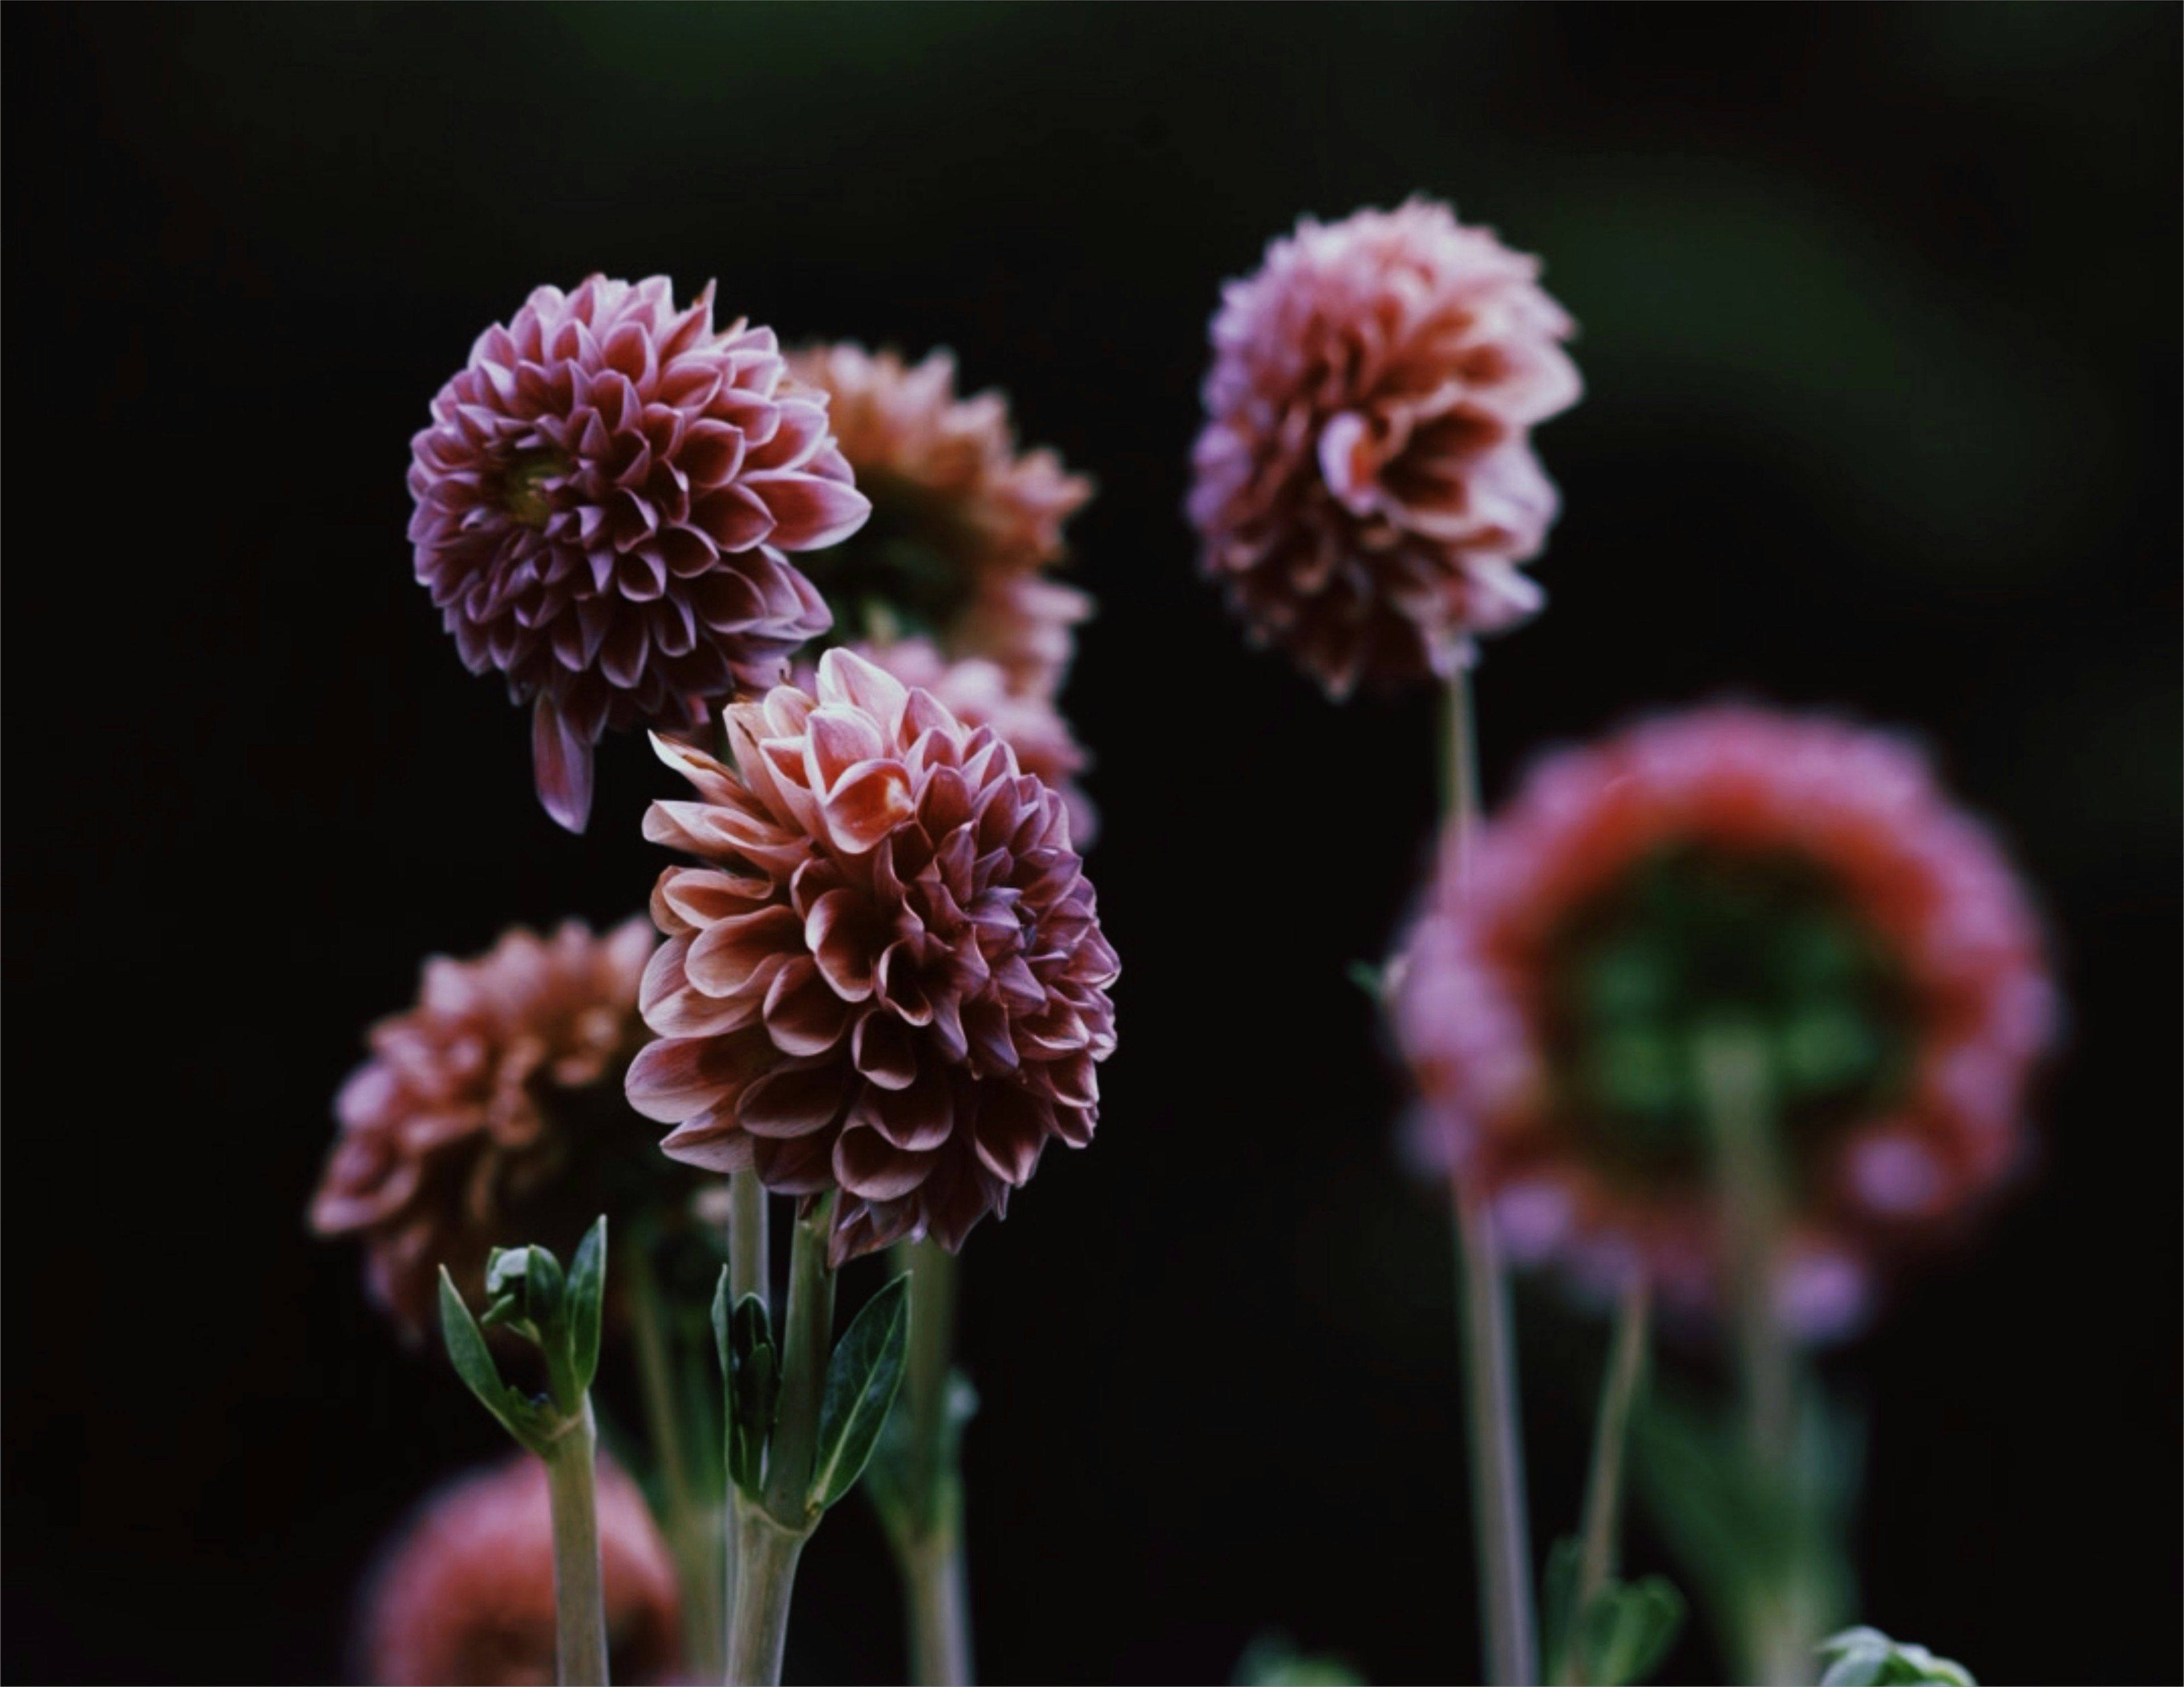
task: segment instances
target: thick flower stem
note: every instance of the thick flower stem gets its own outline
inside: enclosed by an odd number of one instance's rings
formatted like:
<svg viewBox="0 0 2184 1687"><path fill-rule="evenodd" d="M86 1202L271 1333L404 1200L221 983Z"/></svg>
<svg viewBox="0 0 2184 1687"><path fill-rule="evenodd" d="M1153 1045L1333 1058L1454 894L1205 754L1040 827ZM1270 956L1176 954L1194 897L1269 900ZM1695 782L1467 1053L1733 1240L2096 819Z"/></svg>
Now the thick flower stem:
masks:
<svg viewBox="0 0 2184 1687"><path fill-rule="evenodd" d="M571 1418L546 1453L554 1562L557 1679L563 1687L605 1687L609 1676L595 1481L596 1428L588 1395L579 1416Z"/></svg>
<svg viewBox="0 0 2184 1687"><path fill-rule="evenodd" d="M739 1495L733 1500L738 1572L726 1676L730 1687L776 1687L781 1679L787 1628L796 1566L810 1532L782 1528L761 1506Z"/></svg>
<svg viewBox="0 0 2184 1687"><path fill-rule="evenodd" d="M1753 1479L1780 1493L1791 1491L1797 1428L1796 1356L1775 1310L1776 1266L1785 1204L1767 1044L1760 1028L1746 1022L1725 1021L1702 1028L1696 1046L1697 1075L1712 1144L1723 1215L1727 1296L1732 1302ZM1793 1560L1769 1583L1758 1586L1738 1616L1747 1675L1764 1687L1800 1687L1812 1679L1814 1648L1822 1636L1819 1594L1804 1567Z"/></svg>
<svg viewBox="0 0 2184 1687"><path fill-rule="evenodd" d="M1536 1639L1511 1307L1489 1212L1483 1200L1458 1183L1454 1202L1461 1267L1459 1293L1465 1358L1474 1512L1487 1657L1487 1679L1496 1687L1525 1687L1537 1680ZM1468 670L1459 669L1447 685L1445 823L1454 843L1457 895L1463 894L1480 807Z"/></svg>
<svg viewBox="0 0 2184 1687"><path fill-rule="evenodd" d="M920 1687L967 1687L973 1674L962 1541L961 1491L949 1415L956 1261L944 1248L924 1241L898 1250L911 1273L910 1339L904 1406L910 1424L906 1527L890 1535L904 1585L911 1656L911 1680Z"/></svg>
<svg viewBox="0 0 2184 1687"><path fill-rule="evenodd" d="M666 1532L676 1557L684 1595L685 1646L690 1668L708 1682L722 1673L727 1603L733 1592L722 1565L722 1520L701 1504L685 1434L683 1405L688 1391L677 1385L677 1356L671 1352L660 1285L643 1242L625 1250L621 1264L632 1289L632 1327L648 1428L660 1462Z"/></svg>
<svg viewBox="0 0 2184 1687"><path fill-rule="evenodd" d="M778 1684L796 1563L818 1517L808 1503L826 1372L831 1350L834 1277L827 1258L834 1198L831 1192L811 1201L794 1228L783 1333L783 1373L773 1430L767 1450L763 1498L755 1501L740 1494L734 1497L735 1580L727 1651L730 1687L774 1687Z"/></svg>
<svg viewBox="0 0 2184 1687"><path fill-rule="evenodd" d="M1579 1618L1616 1573L1623 1466L1630 1423L1642 1383L1647 1351L1651 1306L1650 1283L1641 1276L1627 1286L1621 1296L1596 1425L1586 1493L1577 1583L1572 1609ZM1576 1687L1582 1658L1578 1646L1569 1646L1563 1673L1566 1687Z"/></svg>
<svg viewBox="0 0 2184 1687"><path fill-rule="evenodd" d="M730 1210L727 1230L731 1292L733 1300L739 1302L745 1294L756 1294L771 1305L769 1275L770 1247L768 1196L754 1170L733 1173L730 1183Z"/></svg>

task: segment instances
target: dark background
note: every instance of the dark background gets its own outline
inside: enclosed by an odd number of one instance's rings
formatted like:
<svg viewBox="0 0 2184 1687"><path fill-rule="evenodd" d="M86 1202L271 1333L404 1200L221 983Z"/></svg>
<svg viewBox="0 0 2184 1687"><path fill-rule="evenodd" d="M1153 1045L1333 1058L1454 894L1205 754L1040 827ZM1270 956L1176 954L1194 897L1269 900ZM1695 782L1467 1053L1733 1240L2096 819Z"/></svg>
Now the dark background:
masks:
<svg viewBox="0 0 2184 1687"><path fill-rule="evenodd" d="M14 1102L6 1158L5 1669L18 1680L304 1680L336 1675L348 1590L376 1539L429 1483L497 1449L498 1431L436 1365L401 1358L359 1297L355 1250L312 1244L301 1217L365 1025L410 1002L424 954L482 950L507 921L625 916L664 863L636 821L673 780L628 738L609 743L590 835L562 835L532 800L524 719L461 666L410 570L406 441L476 334L542 281L665 273L784 333L957 349L967 382L1006 388L1022 428L1100 483L1072 531L1082 581L1101 599L1069 693L1107 826L1091 866L1124 972L1100 1143L1062 1155L967 1250L964 1353L986 1402L968 1444L972 1595L989 1679L1225 1680L1252 1635L1276 1627L1387 1682L1466 1677L1476 1656L1446 1233L1391 1150L1398 1092L1347 963L1384 950L1430 822L1431 700L1329 705L1279 660L1251 655L1195 571L1179 508L1216 288L1295 221L1428 191L1533 252L1578 321L1587 398L1540 437L1567 509L1539 569L1550 610L1490 649L1479 680L1490 798L1537 745L1730 688L1916 728L1967 803L1994 819L2050 910L2074 1025L2039 1111L2044 1166L1958 1270L1920 1278L1829 1373L1872 1409L1860 1616L2004 1682L2179 1677L2179 16L2174 6L1652 8L8 8L5 187L13 686L4 964ZM790 1677L882 1680L900 1670L895 1601L876 1526L844 1506L805 1560ZM1523 1306L1535 1534L1574 1520L1601 1332L1538 1294ZM1719 1668L1695 1629L1666 1676Z"/></svg>

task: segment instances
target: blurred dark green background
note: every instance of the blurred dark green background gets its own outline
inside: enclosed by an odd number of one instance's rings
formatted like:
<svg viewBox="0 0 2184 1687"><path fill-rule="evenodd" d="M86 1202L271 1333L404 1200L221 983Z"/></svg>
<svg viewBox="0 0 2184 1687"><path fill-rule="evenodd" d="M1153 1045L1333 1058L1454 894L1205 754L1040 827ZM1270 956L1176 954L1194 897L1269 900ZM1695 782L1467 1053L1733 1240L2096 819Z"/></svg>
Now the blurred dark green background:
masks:
<svg viewBox="0 0 2184 1687"><path fill-rule="evenodd" d="M1536 745L1729 690L1912 727L2011 844L2050 910L2073 1013L2070 1049L2039 1100L2043 1163L1974 1254L1915 1283L1828 1374L1872 1411L1859 1616L2003 1681L2176 1679L2180 1670L2179 916L2179 19L2175 6L1968 4L1895 8L10 7L5 73L14 686L5 973L16 1105L7 1152L5 1670L19 1680L332 1679L351 1587L376 1539L428 1483L496 1450L493 1428L433 1365L401 1359L358 1298L354 1253L310 1244L300 1216L363 1026L409 1001L423 954L480 950L504 922L631 911L663 863L635 821L669 779L630 741L608 747L591 835L562 836L532 801L524 720L461 669L410 567L406 442L476 332L542 281L664 272L783 332L956 349L967 381L1006 387L1024 430L1100 482L1074 533L1081 580L1102 599L1070 693L1107 826L1091 866L1124 972L1100 1143L1060 1157L967 1254L966 1357L987 1407L969 1436L971 1580L984 1673L994 1680L1221 1680L1263 1629L1348 1656L1375 1682L1466 1679L1476 1654L1446 1235L1390 1147L1399 1093L1346 964L1384 950L1430 823L1431 704L1423 696L1334 710L1275 660L1251 657L1194 570L1179 509L1216 289L1295 220L1429 192L1546 259L1546 283L1578 318L1587 399L1540 437L1567 509L1541 565L1547 614L1490 649L1479 680L1490 796ZM876 1528L845 1506L805 1558L790 1679L898 1679L897 1607ZM1536 1534L1574 1518L1600 1332L1541 1295L1523 1308ZM1665 1678L1719 1668L1695 1629Z"/></svg>

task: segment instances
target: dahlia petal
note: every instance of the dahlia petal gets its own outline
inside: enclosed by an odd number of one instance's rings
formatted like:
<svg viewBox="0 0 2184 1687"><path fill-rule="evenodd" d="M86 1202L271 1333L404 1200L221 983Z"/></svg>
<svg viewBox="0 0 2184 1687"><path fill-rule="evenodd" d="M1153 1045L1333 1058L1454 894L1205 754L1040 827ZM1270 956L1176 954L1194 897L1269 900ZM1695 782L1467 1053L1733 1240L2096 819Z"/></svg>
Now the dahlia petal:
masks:
<svg viewBox="0 0 2184 1687"><path fill-rule="evenodd" d="M732 1110L714 1110L705 1112L675 1128L660 1144L662 1150L671 1158L716 1173L730 1174L751 1169L755 1162L755 1139L736 1125Z"/></svg>
<svg viewBox="0 0 2184 1687"><path fill-rule="evenodd" d="M898 761L875 759L847 770L821 805L828 840L842 853L855 855L870 852L891 829L912 815L914 806L908 775Z"/></svg>
<svg viewBox="0 0 2184 1687"><path fill-rule="evenodd" d="M908 1153L887 1142L876 1130L854 1125L845 1127L835 1139L832 1159L836 1177L843 1189L866 1200L883 1201L897 1200L911 1193L922 1184L936 1155Z"/></svg>
<svg viewBox="0 0 2184 1687"><path fill-rule="evenodd" d="M829 1061L786 1063L751 1081L738 1098L738 1119L742 1127L757 1136L772 1139L800 1136L824 1130L843 1114L854 1079L841 1064Z"/></svg>
<svg viewBox="0 0 2184 1687"><path fill-rule="evenodd" d="M819 548L839 543L862 526L871 514L871 501L849 484L802 474L760 471L746 474L741 482L763 498L775 525L768 536L772 543L787 551Z"/></svg>
<svg viewBox="0 0 2184 1687"><path fill-rule="evenodd" d="M902 683L872 662L838 647L822 654L818 667L819 698L822 702L849 704L872 716L886 732L892 733L903 717L909 693Z"/></svg>
<svg viewBox="0 0 2184 1687"><path fill-rule="evenodd" d="M593 747L591 742L573 731L549 694L540 693L534 707L532 740L535 782L539 798L553 819L567 831L582 834L587 823L593 791Z"/></svg>
<svg viewBox="0 0 2184 1687"><path fill-rule="evenodd" d="M660 905L691 927L705 927L747 914L766 901L773 891L772 881L762 877L705 869L669 868L662 875L657 888ZM655 909L655 921L665 927L666 922Z"/></svg>
<svg viewBox="0 0 2184 1687"><path fill-rule="evenodd" d="M910 1086L916 1077L918 1068L913 1040L903 1022L883 1010L867 1010L856 1022L851 1032L851 1055L855 1067L873 1083L889 1090L901 1090Z"/></svg>
<svg viewBox="0 0 2184 1687"><path fill-rule="evenodd" d="M898 1149L918 1152L937 1149L949 1139L955 1127L956 1103L954 1082L944 1070L928 1066L906 1088L896 1089L870 1083L864 1087L850 1116L852 1123L870 1127Z"/></svg>
<svg viewBox="0 0 2184 1687"><path fill-rule="evenodd" d="M862 1002L872 995L874 987L873 972L878 949L885 941L886 932L857 892L846 888L824 893L813 905L804 929L805 944L834 992L847 1002Z"/></svg>
<svg viewBox="0 0 2184 1687"><path fill-rule="evenodd" d="M761 1183L771 1191L794 1195L820 1194L834 1185L831 1139L826 1132L815 1132L788 1138L760 1137L754 1143L755 1166Z"/></svg>
<svg viewBox="0 0 2184 1687"><path fill-rule="evenodd" d="M764 1022L775 1047L793 1056L821 1055L834 1048L847 1028L850 1005L834 993L809 957L800 955L788 961L775 975L764 999Z"/></svg>
<svg viewBox="0 0 2184 1687"><path fill-rule="evenodd" d="M972 1141L978 1160L994 1174L1011 1186L1022 1186L1034 1171L1045 1141L1053 1130L1051 1105L1008 1083L994 1083L984 1087L972 1122Z"/></svg>
<svg viewBox="0 0 2184 1687"><path fill-rule="evenodd" d="M666 1038L647 1044L633 1060L624 1086L631 1105L645 1116L664 1123L680 1123L710 1107L733 1092L737 1083L736 1046L725 1038L705 1037L688 1038Z"/></svg>
<svg viewBox="0 0 2184 1687"><path fill-rule="evenodd" d="M847 771L858 764L879 759L886 751L877 723L862 710L835 705L823 705L811 713L805 721L805 768L811 789L823 795L833 793Z"/></svg>
<svg viewBox="0 0 2184 1687"><path fill-rule="evenodd" d="M758 983L757 972L769 960L778 966L794 949L801 934L801 924L788 907L775 905L720 920L696 935L683 966L693 985L711 996L724 997L753 989Z"/></svg>

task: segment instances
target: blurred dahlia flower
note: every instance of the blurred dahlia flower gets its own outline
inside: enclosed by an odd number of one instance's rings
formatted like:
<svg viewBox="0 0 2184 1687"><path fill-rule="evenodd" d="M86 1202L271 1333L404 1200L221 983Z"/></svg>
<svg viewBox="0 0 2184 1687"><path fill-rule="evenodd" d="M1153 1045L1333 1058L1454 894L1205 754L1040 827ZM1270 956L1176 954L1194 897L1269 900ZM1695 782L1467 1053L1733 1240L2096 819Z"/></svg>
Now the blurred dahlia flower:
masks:
<svg viewBox="0 0 2184 1687"><path fill-rule="evenodd" d="M1538 259L1508 250L1487 230L1459 225L1448 206L1416 197L1390 213L1366 209L1332 225L1302 218L1294 235L1272 242L1258 273L1226 286L1211 330L1215 358L1202 389L1208 418L1196 443L1188 513L1201 536L1201 569L1220 582L1256 643L1285 649L1338 699L1362 680L1384 688L1429 674L1445 676L1471 659L1473 634L1499 631L1531 615L1544 598L1518 566L1540 551L1558 499L1530 448L1529 429L1578 398L1580 381L1559 343L1574 331L1568 316L1537 284Z"/></svg>
<svg viewBox="0 0 2184 1687"><path fill-rule="evenodd" d="M507 325L490 327L432 404L433 422L412 438L415 565L471 671L502 670L515 702L533 700L534 769L541 800L560 825L581 832L591 802L593 747L607 727L697 724L710 701L781 677L787 655L832 623L825 603L783 554L833 544L861 524L868 508L829 431L825 395L790 378L772 331L737 323L714 331L711 286L679 310L665 277L630 284L594 275L571 294L539 287Z"/></svg>
<svg viewBox="0 0 2184 1687"><path fill-rule="evenodd" d="M1042 691L1018 689L995 662L975 657L950 662L928 638L915 637L885 645L860 643L850 648L910 688L924 688L967 729L988 725L1014 750L1021 771L1036 777L1061 796L1069 815L1072 845L1081 851L1095 841L1097 811L1076 780L1089 760L1050 695ZM794 681L806 693L816 690L816 670L810 665L799 665Z"/></svg>
<svg viewBox="0 0 2184 1687"><path fill-rule="evenodd" d="M1089 481L1066 472L1052 450L1018 452L1005 398L995 391L958 399L952 356L940 350L909 366L895 354L845 342L816 346L790 355L792 374L832 395L831 416L839 448L872 505L872 519L855 537L805 561L806 570L856 632L879 643L922 634L950 660L978 657L998 665L1017 693L1050 698L1057 692L1074 651L1072 627L1091 612L1088 596L1042 576L1063 554L1061 523L1090 497Z"/></svg>
<svg viewBox="0 0 2184 1687"><path fill-rule="evenodd" d="M563 1249L599 1211L603 1192L590 1173L598 1161L649 1162L649 1133L623 1103L619 1082L646 1034L637 1009L640 983L656 938L642 916L600 937L571 920L545 939L520 927L505 933L487 955L464 961L437 955L425 962L417 1005L370 1028L371 1058L348 1077L334 1104L340 1129L309 1215L320 1235L362 1235L370 1294L413 1338L434 1322L437 1267L443 1261L474 1296L490 1248L537 1241Z"/></svg>
<svg viewBox="0 0 2184 1687"><path fill-rule="evenodd" d="M1827 721L1724 705L1664 717L1540 762L1505 811L1479 831L1460 898L1445 866L1396 971L1393 1019L1421 1090L1421 1148L1446 1170L1485 1188L1505 1248L1520 1262L1553 1259L1599 1293L1645 1274L1670 1308L1700 1313L1713 1306L1722 1256L1707 1175L1708 1139L1691 1054L1696 1029L1733 1016L1764 1036L1791 1214L1777 1283L1778 1312L1793 1333L1819 1339L1854 1326L1869 1301L1876 1262L1905 1244L1941 1233L2021 1163L2029 1145L2020 1109L2031 1068L2052 1040L2057 1011L2036 916L1989 832L1945 801L1922 754L1902 738Z"/></svg>
<svg viewBox="0 0 2184 1687"><path fill-rule="evenodd" d="M645 836L699 856L704 866L666 869L653 894L653 915L668 938L645 970L642 1010L661 1039L643 1050L627 1075L632 1105L676 1129L664 1143L670 1155L716 1172L752 1168L770 1189L801 1195L840 1189L829 1253L836 1264L906 1236L928 1236L951 1249L1030 1177L1049 1139L1086 1145L1097 1120L1095 1065L1115 1044L1108 988L1117 974L1060 797L1028 774L991 727L968 729L925 690L909 688L855 653L837 649L821 658L816 697L790 685L724 711L733 767L682 743L655 738L660 754L696 786L698 800L656 802L645 817Z"/></svg>
<svg viewBox="0 0 2184 1687"><path fill-rule="evenodd" d="M550 1505L544 1462L524 1454L448 1483L429 1495L382 1551L360 1599L355 1645L363 1679L386 1687L437 1687L437 1684L551 1684L556 1680L556 1632ZM678 1679L680 1595L672 1560L638 1489L610 1459L601 1458L597 1473L598 1517L611 1674L616 1682L665 1683Z"/></svg>

